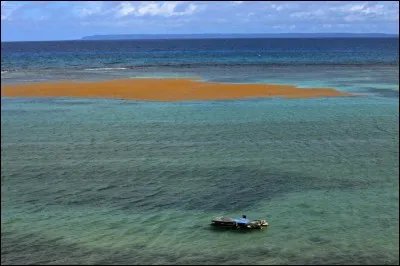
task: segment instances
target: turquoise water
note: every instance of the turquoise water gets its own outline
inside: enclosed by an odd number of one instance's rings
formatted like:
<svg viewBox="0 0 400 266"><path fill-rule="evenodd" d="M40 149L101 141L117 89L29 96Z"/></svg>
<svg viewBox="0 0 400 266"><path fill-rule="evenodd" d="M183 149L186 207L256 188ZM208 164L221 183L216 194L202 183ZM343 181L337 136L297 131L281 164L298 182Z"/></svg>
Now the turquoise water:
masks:
<svg viewBox="0 0 400 266"><path fill-rule="evenodd" d="M284 99L258 99L250 100L164 103L116 100L76 99L22 99L2 98L1 121L2 235L1 247L3 264L257 264L399 264L399 109L398 97L367 96L354 98ZM260 231L242 232L213 230L208 224L214 216L238 217L243 214L252 219L265 218L271 226Z"/></svg>
<svg viewBox="0 0 400 266"><path fill-rule="evenodd" d="M327 87L364 95L356 98L274 99L166 103L116 100L52 98L2 98L1 103L1 260L2 264L369 264L399 264L399 64L398 39L338 39L256 39L26 42L1 44L1 83L6 84L58 80L97 80L144 77L193 77L215 82L292 84L301 87ZM260 231L243 232L213 230L208 223L216 216L240 217L243 213L250 219L265 218L271 226Z"/></svg>

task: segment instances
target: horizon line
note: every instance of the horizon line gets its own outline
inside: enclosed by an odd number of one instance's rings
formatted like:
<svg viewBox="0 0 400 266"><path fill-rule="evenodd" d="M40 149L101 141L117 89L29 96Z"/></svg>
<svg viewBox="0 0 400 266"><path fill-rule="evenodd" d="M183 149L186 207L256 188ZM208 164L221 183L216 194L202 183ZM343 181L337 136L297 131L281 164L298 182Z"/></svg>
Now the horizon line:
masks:
<svg viewBox="0 0 400 266"><path fill-rule="evenodd" d="M5 41L1 41L1 43L14 42L43 42L66 41L101 41L95 39L93 40L84 38L102 37L137 36L148 36L155 37L160 36L166 37L170 36L172 37L187 36L187 37L194 36L192 37L204 35L213 36L236 35L245 35L249 37L253 36L262 35L277 35L275 36L284 35L371 35L371 37L375 37L372 35L387 35L388 37L399 38L399 33L380 33L372 32L368 33L336 32L327 32L309 33L305 32L295 33L287 33L284 32L280 33L166 33L168 34L160 33L144 33L111 34L98 34L88 35L78 38L64 39L42 40L21 40L17 41L13 40ZM101 39L104 40L150 40L148 39ZM165 40L165 38L161 38L159 39L151 39L154 40ZM322 38L335 38L335 36L330 37L319 37ZM211 38L203 38L206 39L213 39ZM348 37L341 37L344 38L350 38ZM364 37L368 39L368 36ZM172 38L168 40L173 40ZM184 38L189 39L191 38Z"/></svg>

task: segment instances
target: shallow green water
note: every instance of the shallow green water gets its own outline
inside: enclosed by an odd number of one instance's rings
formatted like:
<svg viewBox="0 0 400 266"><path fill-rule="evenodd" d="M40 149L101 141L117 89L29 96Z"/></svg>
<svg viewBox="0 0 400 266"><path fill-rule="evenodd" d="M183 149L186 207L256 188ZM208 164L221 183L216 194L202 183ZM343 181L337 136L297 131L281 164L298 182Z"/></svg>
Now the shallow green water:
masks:
<svg viewBox="0 0 400 266"><path fill-rule="evenodd" d="M369 264L399 264L399 162L398 98L363 97L295 100L281 99L167 103L79 99L2 99L1 123L2 225L2 263L7 264L95 264ZM261 231L241 232L212 230L208 223L215 216L237 217L244 213L251 219L266 218L271 227Z"/></svg>

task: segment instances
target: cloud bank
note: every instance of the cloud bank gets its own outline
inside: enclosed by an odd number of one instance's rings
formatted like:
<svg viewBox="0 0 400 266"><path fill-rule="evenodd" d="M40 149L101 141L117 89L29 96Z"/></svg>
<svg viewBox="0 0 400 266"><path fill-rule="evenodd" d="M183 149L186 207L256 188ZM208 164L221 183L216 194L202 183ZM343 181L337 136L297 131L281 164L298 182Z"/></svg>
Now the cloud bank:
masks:
<svg viewBox="0 0 400 266"><path fill-rule="evenodd" d="M124 34L169 33L173 34L184 33L286 33L344 32L359 33L398 33L399 27L399 3L395 1L390 2L368 1L326 1L322 2L306 1L291 2L259 1L233 1L225 2L203 1L130 1L100 2L85 1L75 2L60 1L56 2L44 1L1 1L1 15L2 41L19 40L31 40L76 39L86 35L103 34Z"/></svg>

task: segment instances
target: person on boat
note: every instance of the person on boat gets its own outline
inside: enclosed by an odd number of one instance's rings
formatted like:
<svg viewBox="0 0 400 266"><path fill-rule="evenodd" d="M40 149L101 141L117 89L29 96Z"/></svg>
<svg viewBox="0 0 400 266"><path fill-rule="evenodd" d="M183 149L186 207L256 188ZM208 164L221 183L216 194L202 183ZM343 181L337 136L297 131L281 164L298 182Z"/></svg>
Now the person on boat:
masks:
<svg viewBox="0 0 400 266"><path fill-rule="evenodd" d="M246 215L243 214L242 217L243 219L247 219Z"/></svg>

